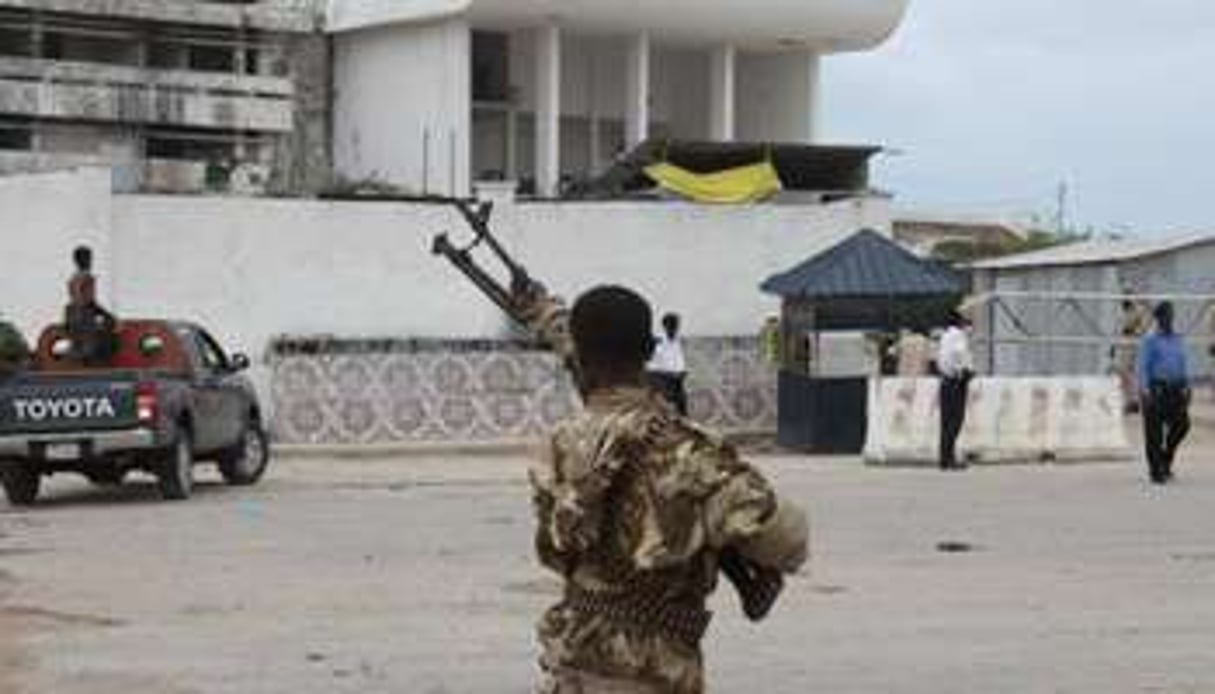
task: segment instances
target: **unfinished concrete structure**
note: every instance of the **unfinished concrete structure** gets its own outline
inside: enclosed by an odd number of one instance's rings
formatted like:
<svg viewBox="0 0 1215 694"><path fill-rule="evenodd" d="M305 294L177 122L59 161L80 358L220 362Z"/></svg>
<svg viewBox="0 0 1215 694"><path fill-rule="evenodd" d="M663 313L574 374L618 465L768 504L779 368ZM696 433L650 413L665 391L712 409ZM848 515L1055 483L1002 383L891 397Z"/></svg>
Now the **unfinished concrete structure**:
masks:
<svg viewBox="0 0 1215 694"><path fill-rule="evenodd" d="M0 0L0 174L57 169L89 163L113 166L115 189L169 192L303 190L317 187L328 169L328 51L310 0L228 1L142 0Z"/></svg>

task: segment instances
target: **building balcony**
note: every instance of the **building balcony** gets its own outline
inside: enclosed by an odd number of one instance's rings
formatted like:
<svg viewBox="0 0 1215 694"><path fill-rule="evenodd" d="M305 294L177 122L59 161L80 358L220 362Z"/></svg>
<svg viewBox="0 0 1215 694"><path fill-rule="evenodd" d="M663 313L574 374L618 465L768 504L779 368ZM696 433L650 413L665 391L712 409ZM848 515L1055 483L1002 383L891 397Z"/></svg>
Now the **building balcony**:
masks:
<svg viewBox="0 0 1215 694"><path fill-rule="evenodd" d="M0 58L0 114L38 118L279 133L290 131L293 126L294 93L292 81L286 78L177 70L161 70L27 58Z"/></svg>
<svg viewBox="0 0 1215 694"><path fill-rule="evenodd" d="M135 161L115 161L103 155L94 155L0 150L0 176L43 173L84 168L108 168L112 173L114 191L126 193L140 192L166 194L188 194L219 193L245 195L260 195L265 193L270 174L268 167L254 164L242 165L231 171L225 170L215 171L206 162L153 158Z"/></svg>
<svg viewBox="0 0 1215 694"><path fill-rule="evenodd" d="M78 0L0 0L0 8L58 13L203 26L245 28L276 32L302 33L314 30L318 23L310 0L255 0L251 1L183 0L163 0L156 2L145 0L107 0L103 2L82 2Z"/></svg>

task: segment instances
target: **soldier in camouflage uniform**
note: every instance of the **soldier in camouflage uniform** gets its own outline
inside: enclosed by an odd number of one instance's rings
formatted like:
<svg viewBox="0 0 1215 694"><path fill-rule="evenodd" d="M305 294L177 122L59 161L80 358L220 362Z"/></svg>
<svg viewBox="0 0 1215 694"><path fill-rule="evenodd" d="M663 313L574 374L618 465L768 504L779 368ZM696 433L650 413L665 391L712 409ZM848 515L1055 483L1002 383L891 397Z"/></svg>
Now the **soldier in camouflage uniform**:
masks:
<svg viewBox="0 0 1215 694"><path fill-rule="evenodd" d="M787 573L795 572L807 558L808 526L804 512L779 498L763 476L721 439L680 417L666 401L646 388L644 366L653 348L651 309L641 297L625 288L596 288L581 297L570 312L536 285L517 291L517 315L553 347L573 370L586 408L553 432L543 459L529 472L537 521L536 547L541 563L564 578L564 596L539 622L543 694L697 694L704 691L701 641L711 618L705 602L716 586L723 552L736 552L755 564Z"/></svg>

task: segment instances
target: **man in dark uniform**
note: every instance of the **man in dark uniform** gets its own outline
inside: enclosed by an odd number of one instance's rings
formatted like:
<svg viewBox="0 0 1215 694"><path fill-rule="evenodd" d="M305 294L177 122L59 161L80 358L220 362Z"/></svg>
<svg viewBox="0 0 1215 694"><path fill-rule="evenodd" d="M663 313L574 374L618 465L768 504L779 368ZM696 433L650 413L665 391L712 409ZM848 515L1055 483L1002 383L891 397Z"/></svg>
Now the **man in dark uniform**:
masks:
<svg viewBox="0 0 1215 694"><path fill-rule="evenodd" d="M1191 398L1187 369L1186 348L1183 339L1174 331L1174 310L1171 303L1163 302L1154 311L1158 329L1143 339L1138 358L1138 380L1144 425L1146 454L1151 481L1156 484L1165 484L1173 478L1173 465L1177 451L1190 429L1189 407Z"/></svg>
<svg viewBox="0 0 1215 694"><path fill-rule="evenodd" d="M72 343L73 357L86 364L103 363L113 354L116 320L112 314L99 304L96 298L96 279L92 272L93 256L91 249L86 246L79 246L73 252L73 261L76 269L67 286L69 300L65 309L64 322L66 331Z"/></svg>

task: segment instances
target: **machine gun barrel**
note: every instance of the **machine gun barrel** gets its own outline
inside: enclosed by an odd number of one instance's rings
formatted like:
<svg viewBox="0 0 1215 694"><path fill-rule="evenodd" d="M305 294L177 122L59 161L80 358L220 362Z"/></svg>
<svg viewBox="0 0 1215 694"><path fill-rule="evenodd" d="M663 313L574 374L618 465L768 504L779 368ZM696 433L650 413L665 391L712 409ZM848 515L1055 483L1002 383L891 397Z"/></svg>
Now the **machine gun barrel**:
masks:
<svg viewBox="0 0 1215 694"><path fill-rule="evenodd" d="M482 203L476 206L472 201L450 198L449 203L454 205L474 233L474 239L468 246L461 248L452 243L447 233L435 237L432 246L432 253L446 258L496 305L518 322L523 322L518 315L516 296L517 289L530 287L532 283L527 272L505 249L489 229L489 219L492 213L492 203ZM484 243L510 273L510 283L506 286L482 267L474 258L471 252Z"/></svg>
<svg viewBox="0 0 1215 694"><path fill-rule="evenodd" d="M489 299L507 313L514 316L514 307L511 293L496 279L479 266L473 259L469 250L458 248L452 244L446 233L435 237L432 248L432 253L446 258L471 281Z"/></svg>

